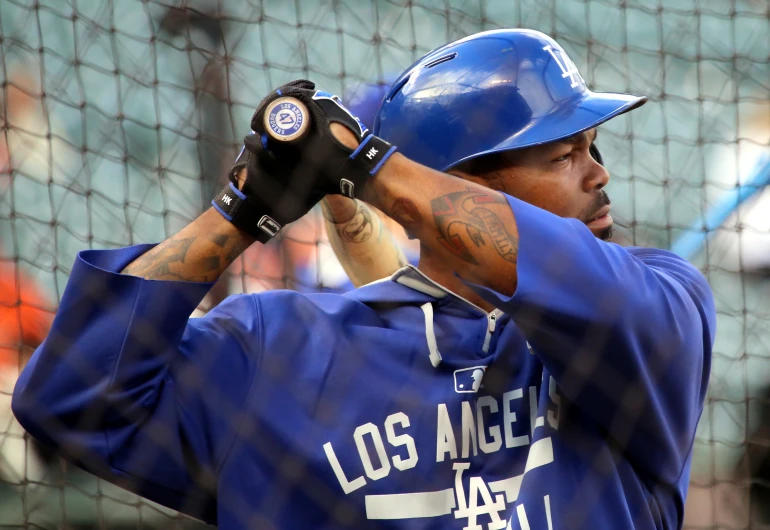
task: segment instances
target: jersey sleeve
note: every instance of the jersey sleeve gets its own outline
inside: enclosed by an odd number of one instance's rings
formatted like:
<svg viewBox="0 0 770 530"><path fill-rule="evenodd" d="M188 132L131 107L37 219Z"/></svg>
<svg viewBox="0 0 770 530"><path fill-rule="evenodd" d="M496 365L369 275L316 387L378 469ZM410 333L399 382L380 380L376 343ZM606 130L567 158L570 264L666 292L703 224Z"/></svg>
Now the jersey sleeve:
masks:
<svg viewBox="0 0 770 530"><path fill-rule="evenodd" d="M233 440L241 411L256 369L252 345L258 342L256 304L248 294L229 298L204 318L188 319L212 284L146 280L116 273L150 247L142 246L112 251L85 251L79 255L50 332L24 369L14 391L12 408L21 425L38 440L53 446L84 469L161 504L209 522L216 521L216 476Z"/></svg>
<svg viewBox="0 0 770 530"><path fill-rule="evenodd" d="M713 295L704 277L692 265L670 252L654 249L626 248L597 239L581 221L562 218L511 197L507 197L515 217L519 234L517 291L510 297L473 285L479 294L512 317L565 396L610 435L640 472L652 480L676 484L688 460L707 387L716 322Z"/></svg>

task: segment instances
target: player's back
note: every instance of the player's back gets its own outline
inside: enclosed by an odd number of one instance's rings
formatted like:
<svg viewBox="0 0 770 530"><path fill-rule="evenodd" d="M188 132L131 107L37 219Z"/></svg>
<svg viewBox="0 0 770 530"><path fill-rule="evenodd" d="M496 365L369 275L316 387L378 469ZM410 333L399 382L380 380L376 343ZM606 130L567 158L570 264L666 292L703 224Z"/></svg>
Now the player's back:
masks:
<svg viewBox="0 0 770 530"><path fill-rule="evenodd" d="M516 296L489 315L407 267L385 280L343 295L305 295L284 290L231 297L203 318L187 320L210 286L191 282L157 282L117 273L148 249L147 245L116 250L81 252L49 336L25 369L14 392L13 409L23 426L37 438L57 447L84 468L158 502L229 529L259 527L300 528L384 527L408 530L428 528L556 528L568 521L576 528L662 528L680 525L694 427L702 402L701 370L707 371L703 340L687 330L701 329L699 311L709 312L708 299L698 298L704 280L691 266L664 251L632 251L627 270L641 276L632 293L645 292L642 306L617 308L618 318L587 314L579 321L565 313L574 306L574 279L563 273L565 285L540 283L536 293L520 284ZM675 345L678 362L659 374L656 358ZM664 309L679 304L674 322L667 311L638 318L650 299ZM625 250L608 246L603 260L629 260ZM623 398L627 394L647 404L641 408Z"/></svg>
<svg viewBox="0 0 770 530"><path fill-rule="evenodd" d="M344 295L301 295L288 291L265 292L253 298L264 339L243 430L254 435L237 439L219 480L230 489L251 492L252 503L233 513L234 522L251 511L269 515L278 527L338 528L343 521L355 527L434 528L505 528L510 518L512 528L553 528L570 519L577 528L654 528L663 526L658 504L617 443L565 397L508 315L498 311L488 314L437 286L409 267L388 279ZM683 494L674 487L661 500L673 502ZM430 359L433 340L441 360ZM293 502L283 502L285 496L297 496Z"/></svg>

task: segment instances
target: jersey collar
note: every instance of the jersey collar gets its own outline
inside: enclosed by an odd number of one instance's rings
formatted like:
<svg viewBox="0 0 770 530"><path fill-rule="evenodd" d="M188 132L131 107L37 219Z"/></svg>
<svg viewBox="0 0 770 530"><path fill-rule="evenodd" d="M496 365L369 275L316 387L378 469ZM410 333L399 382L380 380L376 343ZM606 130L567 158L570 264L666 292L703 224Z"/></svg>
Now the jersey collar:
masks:
<svg viewBox="0 0 770 530"><path fill-rule="evenodd" d="M474 304L429 278L413 265L408 265L395 272L392 276L371 283L349 292L344 295L364 303L420 303L440 301L442 306L447 304L467 306L467 309L475 310L484 315L488 314Z"/></svg>

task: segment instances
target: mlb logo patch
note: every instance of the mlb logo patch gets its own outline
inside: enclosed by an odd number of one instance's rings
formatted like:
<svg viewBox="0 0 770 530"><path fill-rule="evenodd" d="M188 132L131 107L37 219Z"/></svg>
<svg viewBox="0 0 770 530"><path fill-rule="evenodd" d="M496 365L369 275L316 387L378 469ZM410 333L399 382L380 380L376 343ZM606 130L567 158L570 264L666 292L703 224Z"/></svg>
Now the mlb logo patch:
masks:
<svg viewBox="0 0 770 530"><path fill-rule="evenodd" d="M483 387L482 380L487 366L475 366L457 370L454 373L455 392L460 393L476 393L479 389Z"/></svg>

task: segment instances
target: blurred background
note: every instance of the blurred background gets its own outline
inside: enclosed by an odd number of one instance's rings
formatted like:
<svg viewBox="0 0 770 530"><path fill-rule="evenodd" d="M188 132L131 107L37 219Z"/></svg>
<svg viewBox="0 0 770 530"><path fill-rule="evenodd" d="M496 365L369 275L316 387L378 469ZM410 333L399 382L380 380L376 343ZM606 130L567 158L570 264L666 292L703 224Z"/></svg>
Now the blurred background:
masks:
<svg viewBox="0 0 770 530"><path fill-rule="evenodd" d="M766 0L107 0L0 0L0 393L0 528L197 528L203 525L143 500L69 466L24 436L10 413L10 394L21 366L45 335L78 251L159 241L179 230L206 208L230 165L259 100L271 89L294 78L309 78L328 91L339 94L367 120L373 116L386 83L430 49L470 33L502 27L526 27L549 33L565 47L592 89L646 94L651 101L642 109L602 125L599 144L612 177L608 190L624 227L617 236L618 243L673 248L691 259L709 279L718 304L718 328L709 395L696 438L686 528L770 528L770 192L751 179L752 170L770 148L770 3ZM310 291L346 289L347 281L326 240L320 215L317 211L287 229L280 240L252 248L231 269L197 311L202 314L228 294L282 288ZM416 249L395 226L410 258Z"/></svg>

